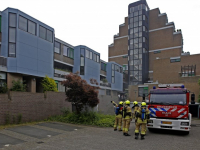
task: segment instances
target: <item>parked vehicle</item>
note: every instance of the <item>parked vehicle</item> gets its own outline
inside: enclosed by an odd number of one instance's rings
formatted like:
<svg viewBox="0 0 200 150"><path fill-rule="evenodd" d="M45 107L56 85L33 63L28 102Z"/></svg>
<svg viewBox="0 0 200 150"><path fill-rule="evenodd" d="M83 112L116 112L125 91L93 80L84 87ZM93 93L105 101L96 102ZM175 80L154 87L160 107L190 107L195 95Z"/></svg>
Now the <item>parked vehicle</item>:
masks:
<svg viewBox="0 0 200 150"><path fill-rule="evenodd" d="M150 114L150 119L148 122L147 126L150 131L153 129L162 129L175 130L184 131L188 135L191 127L191 122L192 116L189 112L189 101L190 91L189 91L182 85L174 84L170 84L172 85L161 85L156 89L154 86L152 90L150 90L149 97L149 103L148 107L151 113Z"/></svg>

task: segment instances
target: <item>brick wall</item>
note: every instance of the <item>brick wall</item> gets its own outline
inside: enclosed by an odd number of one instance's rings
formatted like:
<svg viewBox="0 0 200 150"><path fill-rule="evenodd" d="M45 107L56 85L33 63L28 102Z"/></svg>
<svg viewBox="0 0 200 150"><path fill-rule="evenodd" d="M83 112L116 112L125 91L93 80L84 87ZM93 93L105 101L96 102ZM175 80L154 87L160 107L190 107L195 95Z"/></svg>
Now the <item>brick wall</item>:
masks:
<svg viewBox="0 0 200 150"><path fill-rule="evenodd" d="M62 114L61 109L65 107L72 111L72 106L70 102L65 101L66 97L64 92L47 92L46 97L46 99L44 93L40 93L20 92L10 92L10 100L8 94L0 94L0 125L5 124L6 114L10 113L9 114L10 118L10 123L14 122L13 121L13 117L14 115L17 120L18 113L22 114L22 122L26 122L43 120L49 117L50 116L58 115ZM118 103L118 96L99 95L99 103L97 108L96 106L93 110L97 112L97 111L105 114L114 114L114 110L113 106L110 101L114 101Z"/></svg>
<svg viewBox="0 0 200 150"><path fill-rule="evenodd" d="M10 92L11 98L11 100L9 99L7 94L0 94L0 124L4 124L5 122L5 117L9 112L10 116L11 122L13 121L13 116L17 116L20 112L22 115L22 122L34 121L41 120L45 119L50 116L57 115L61 114L61 109L64 107L68 107L71 111L71 103L65 101L66 95L65 97L65 93L57 92L47 92L46 97L45 99L44 97L44 93L39 93L19 92Z"/></svg>

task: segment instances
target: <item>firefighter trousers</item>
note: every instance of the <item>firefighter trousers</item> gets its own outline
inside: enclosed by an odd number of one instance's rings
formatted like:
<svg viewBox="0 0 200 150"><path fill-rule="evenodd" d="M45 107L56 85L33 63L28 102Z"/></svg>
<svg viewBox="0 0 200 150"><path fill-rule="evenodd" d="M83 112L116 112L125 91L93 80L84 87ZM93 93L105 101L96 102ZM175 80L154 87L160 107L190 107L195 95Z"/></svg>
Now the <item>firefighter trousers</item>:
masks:
<svg viewBox="0 0 200 150"><path fill-rule="evenodd" d="M141 125L141 135L145 135L146 129L146 123L139 123L137 122L136 124L135 133L139 133L140 127Z"/></svg>
<svg viewBox="0 0 200 150"><path fill-rule="evenodd" d="M121 130L122 122L122 118L116 117L115 118L114 129L117 129L118 126L118 130Z"/></svg>
<svg viewBox="0 0 200 150"><path fill-rule="evenodd" d="M125 120L126 119L122 118L123 126L123 130L122 128L124 134L125 132Z"/></svg>
<svg viewBox="0 0 200 150"><path fill-rule="evenodd" d="M124 124L125 128L124 129L124 133L128 133L130 124L130 119L124 119Z"/></svg>

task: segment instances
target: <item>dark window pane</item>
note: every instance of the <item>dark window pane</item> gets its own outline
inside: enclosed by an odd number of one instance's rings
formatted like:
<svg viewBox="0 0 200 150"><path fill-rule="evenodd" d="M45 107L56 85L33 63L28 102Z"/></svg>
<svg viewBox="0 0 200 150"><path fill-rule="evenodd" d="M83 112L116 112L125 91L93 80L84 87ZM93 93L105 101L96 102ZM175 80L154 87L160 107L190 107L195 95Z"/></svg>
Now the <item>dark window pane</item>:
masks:
<svg viewBox="0 0 200 150"><path fill-rule="evenodd" d="M36 35L36 23L32 22L33 21L28 20L28 32L32 34Z"/></svg>
<svg viewBox="0 0 200 150"><path fill-rule="evenodd" d="M9 57L15 57L15 56L16 52L15 54L16 50L16 47L14 43L9 43Z"/></svg>
<svg viewBox="0 0 200 150"><path fill-rule="evenodd" d="M16 14L10 13L9 14L9 26L12 27L16 27Z"/></svg>
<svg viewBox="0 0 200 150"><path fill-rule="evenodd" d="M54 41L53 40L53 32L49 30L47 30L47 39L46 40L50 42Z"/></svg>
<svg viewBox="0 0 200 150"><path fill-rule="evenodd" d="M93 53L91 51L90 53L90 59L94 58L93 57Z"/></svg>
<svg viewBox="0 0 200 150"><path fill-rule="evenodd" d="M16 35L16 28L9 28L9 42L11 42L15 43L16 42L16 38L15 40L16 36L15 33Z"/></svg>
<svg viewBox="0 0 200 150"><path fill-rule="evenodd" d="M86 58L90 58L90 51L88 50L85 51L86 54Z"/></svg>
<svg viewBox="0 0 200 150"><path fill-rule="evenodd" d="M39 29L39 35L42 39L46 39L46 29L44 27L40 26Z"/></svg>
<svg viewBox="0 0 200 150"><path fill-rule="evenodd" d="M84 75L84 66L80 66L80 75Z"/></svg>

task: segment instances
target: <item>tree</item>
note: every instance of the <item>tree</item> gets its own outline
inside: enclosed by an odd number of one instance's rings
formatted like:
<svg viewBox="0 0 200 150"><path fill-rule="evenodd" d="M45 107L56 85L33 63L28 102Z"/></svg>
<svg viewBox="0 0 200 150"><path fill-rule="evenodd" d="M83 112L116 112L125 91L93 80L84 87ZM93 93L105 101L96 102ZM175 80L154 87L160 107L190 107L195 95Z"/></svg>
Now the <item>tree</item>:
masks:
<svg viewBox="0 0 200 150"><path fill-rule="evenodd" d="M76 113L79 115L84 106L88 106L92 108L96 106L99 102L98 95L98 91L99 87L95 87L90 85L84 80L79 76L78 72L74 74L72 73L71 73L66 76L66 80L61 83L66 87L66 100L73 103L75 105L76 109ZM92 82L96 85L99 84L93 79L92 78Z"/></svg>
<svg viewBox="0 0 200 150"><path fill-rule="evenodd" d="M17 91L26 92L26 84L22 83L24 82L20 80L15 81L14 79L12 82L13 84L13 88L12 86L11 91Z"/></svg>
<svg viewBox="0 0 200 150"><path fill-rule="evenodd" d="M57 92L58 90L57 89L57 85L55 81L53 80L55 79L50 78L47 76L45 76L41 83L43 87L44 92L49 91L53 91Z"/></svg>

